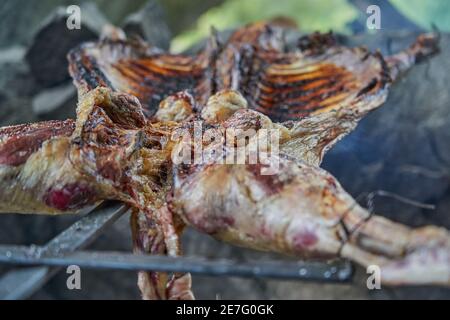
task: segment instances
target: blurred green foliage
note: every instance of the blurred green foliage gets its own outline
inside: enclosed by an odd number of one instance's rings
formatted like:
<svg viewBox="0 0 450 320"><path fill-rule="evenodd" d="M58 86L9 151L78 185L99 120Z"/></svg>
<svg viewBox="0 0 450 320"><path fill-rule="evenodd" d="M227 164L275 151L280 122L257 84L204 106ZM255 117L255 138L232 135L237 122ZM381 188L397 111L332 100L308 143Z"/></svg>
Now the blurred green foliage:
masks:
<svg viewBox="0 0 450 320"><path fill-rule="evenodd" d="M345 0L237 0L229 0L221 5L210 9L199 18L194 28L177 36L172 43L172 50L177 52L182 51L209 34L211 26L213 26L220 30L231 28L254 21L279 17L287 17L295 21L301 30L306 32L319 31L327 31L332 29L339 32L347 32L347 24L355 19L359 12Z"/></svg>
<svg viewBox="0 0 450 320"><path fill-rule="evenodd" d="M348 24L362 14L347 0L156 0L164 7L168 23L173 33L178 36L174 39L172 47L177 51L182 51L208 35L212 25L221 30L236 27L254 21L279 17L287 17L296 22L301 30L306 32L331 30L344 33L348 32ZM22 45L28 43L42 21L55 7L92 1L98 5L101 12L114 24L120 25L126 15L141 8L148 0L28 0L0 0L0 47L16 44ZM450 0L384 0L388 1L409 19L421 26L428 29L434 24L442 31L450 31Z"/></svg>
<svg viewBox="0 0 450 320"><path fill-rule="evenodd" d="M195 22L198 18L200 16L209 9L216 6L222 4L225 0L155 0L165 9L167 22L170 27L173 34L177 34L185 32L187 27L192 27Z"/></svg>
<svg viewBox="0 0 450 320"><path fill-rule="evenodd" d="M209 9L198 19L193 28L180 33L172 42L172 51L181 52L209 34L212 25L220 30L233 28L250 22L283 16L291 19L296 22L301 30L307 32L332 30L337 32L348 33L348 24L358 17L358 10L346 0L226 0L223 4ZM450 0L385 0L391 2L394 7L413 22L426 29L430 29L433 23L442 31L450 31ZM179 0L167 0L173 3L180 3ZM189 0L182 3L188 4ZM169 12L170 17L174 12Z"/></svg>
<svg viewBox="0 0 450 320"><path fill-rule="evenodd" d="M427 29L431 28L432 24L436 25L441 31L450 31L450 0L389 0L393 5L409 19L419 25Z"/></svg>

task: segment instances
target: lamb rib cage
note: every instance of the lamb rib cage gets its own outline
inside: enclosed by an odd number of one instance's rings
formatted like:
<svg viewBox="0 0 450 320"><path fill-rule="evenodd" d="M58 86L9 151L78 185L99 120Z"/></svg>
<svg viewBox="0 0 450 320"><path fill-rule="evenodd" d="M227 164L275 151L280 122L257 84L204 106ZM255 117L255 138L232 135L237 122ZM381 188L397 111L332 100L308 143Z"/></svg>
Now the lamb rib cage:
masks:
<svg viewBox="0 0 450 320"><path fill-rule="evenodd" d="M108 202L93 210L53 239L46 246L18 246L0 245L0 264L13 265L17 267L3 275L0 279L0 299L7 300L27 299L39 290L64 267L75 265L88 269L108 269L132 271L151 270L174 272L188 272L200 275L285 279L319 282L344 283L351 281L353 273L353 265L345 260L334 261L329 263L320 262L260 261L238 263L230 260L218 259L212 260L190 257L176 257L136 255L130 253L85 251L81 250L101 235L103 231L115 222L128 211L127 207L119 203Z"/></svg>

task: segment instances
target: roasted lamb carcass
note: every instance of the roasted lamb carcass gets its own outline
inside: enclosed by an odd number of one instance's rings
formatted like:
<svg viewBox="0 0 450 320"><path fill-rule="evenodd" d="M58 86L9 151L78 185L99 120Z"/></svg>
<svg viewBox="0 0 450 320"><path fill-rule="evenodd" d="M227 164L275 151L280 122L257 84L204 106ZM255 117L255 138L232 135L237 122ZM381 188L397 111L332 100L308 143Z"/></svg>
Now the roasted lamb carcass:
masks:
<svg viewBox="0 0 450 320"><path fill-rule="evenodd" d="M436 40L431 36L423 36L410 48L394 56L385 58L361 48L350 49L337 45L331 36L317 34L301 39L296 49L286 52L279 28L260 23L238 30L224 45L214 36L205 49L195 56L171 55L135 41L105 39L97 43L86 44L70 53L70 70L79 90L80 101L77 122L59 123L52 132L43 133L22 127L4 129L0 146L12 145L26 158L20 162L3 149L2 163L3 187L12 196L6 197L2 211L56 213L76 210L86 205L108 199L122 200L133 207L132 224L136 253L180 255L179 234L186 223L224 240L255 248L276 251L298 256L345 256L366 265L372 256L376 264L385 261L402 264L402 258L414 260L421 251L427 256L433 249L441 254L435 265L445 271L449 267L441 253L447 248L447 233L433 230L418 232L386 222L396 234L402 228L406 239L397 247L378 234L380 218L368 219L369 215L346 194L331 177L318 168L325 151L336 141L354 128L358 120L385 100L390 83L417 60L436 51ZM219 133L226 129L253 130L259 133L249 137L248 146L258 146L262 129L279 131L279 170L263 177L254 172L262 164L223 164L212 154L206 163L194 164L173 161L173 155L188 144L178 133L195 129L195 120ZM153 273L140 273L139 284L145 298L191 298L189 275L168 275ZM304 237L299 233L300 244L307 242L301 251L293 239L278 229L294 225L321 225L320 232ZM447 283L438 269L431 278L411 278L410 282ZM51 185L57 186L57 194L65 200L61 206L47 200ZM254 215L263 232L248 229L242 223ZM78 188L64 189L65 183L91 186L98 192L93 195ZM253 191L274 201L261 201L260 207L252 201ZM189 199L190 192L193 198L203 194L204 211ZM400 275L387 277L387 283L401 283L405 280ZM281 218L290 221L281 223L272 214L279 209ZM272 152L276 145L268 144L261 154ZM223 145L220 138L218 142L205 145L206 149ZM231 208L248 210L237 217ZM15 141L23 136L31 148ZM169 94L176 94L163 101L158 109L157 104ZM330 221L339 225L325 229ZM225 154L237 146L225 147ZM43 167L40 173L29 168ZM220 186L231 193L221 194ZM35 127L48 128L49 124L40 124ZM304 208L306 212L296 212L295 208ZM190 185L199 188L195 194ZM216 215L221 207L224 214Z"/></svg>

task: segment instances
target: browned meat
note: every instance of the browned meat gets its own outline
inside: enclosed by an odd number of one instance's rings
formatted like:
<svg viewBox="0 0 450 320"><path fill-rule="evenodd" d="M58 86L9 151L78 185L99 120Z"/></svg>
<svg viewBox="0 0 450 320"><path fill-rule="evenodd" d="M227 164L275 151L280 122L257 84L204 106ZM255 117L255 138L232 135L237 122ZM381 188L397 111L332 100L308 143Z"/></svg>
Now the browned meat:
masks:
<svg viewBox="0 0 450 320"><path fill-rule="evenodd" d="M70 70L80 95L76 121L52 122L0 129L0 212L55 214L74 211L107 199L121 200L133 207L132 222L135 253L181 255L179 236L186 224L226 241L257 249L276 251L301 257L347 257L364 265L375 263L383 267L383 278L386 283L428 283L449 284L449 244L447 231L430 227L414 231L379 217L372 217L349 196L330 175L318 168L325 152L339 139L352 130L364 115L384 102L390 83L418 60L438 51L434 36L422 36L410 49L385 59L362 48L351 49L337 45L331 35L316 34L300 39L297 50L287 52L278 27L260 23L237 30L224 45L214 36L202 51L192 56L167 54L140 42L110 39L84 45L70 53ZM145 299L192 299L190 275L141 272L139 285ZM198 124L208 139L200 140L204 152L200 162L178 161L180 151L193 149L190 141L183 138L183 132L192 133ZM247 164L223 164L220 160L243 147L245 158L262 155L265 161ZM223 136L229 130L245 137L231 143ZM268 139L270 129L278 133L275 140Z"/></svg>

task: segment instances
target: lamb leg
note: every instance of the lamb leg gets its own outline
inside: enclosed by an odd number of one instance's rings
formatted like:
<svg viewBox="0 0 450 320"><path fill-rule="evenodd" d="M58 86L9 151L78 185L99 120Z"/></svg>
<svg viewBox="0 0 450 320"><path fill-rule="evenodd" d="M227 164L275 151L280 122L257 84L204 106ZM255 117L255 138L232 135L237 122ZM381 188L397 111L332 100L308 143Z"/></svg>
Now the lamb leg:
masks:
<svg viewBox="0 0 450 320"><path fill-rule="evenodd" d="M261 175L262 165L231 165L211 163L207 165L189 166L181 165L176 169L174 191L171 206L187 223L201 232L209 234L218 239L238 245L254 249L277 252L301 258L332 258L343 257L348 258L364 266L375 265L380 266L383 284L389 285L410 284L427 284L450 285L450 236L447 230L434 227L426 227L419 229L412 229L379 216L373 216L366 210L358 205L330 174L317 167L282 157L272 157L272 161L279 161L279 172L273 175Z"/></svg>
<svg viewBox="0 0 450 320"><path fill-rule="evenodd" d="M133 164L136 160L137 151L144 145L142 129L146 121L138 101L131 96L113 92L105 88L98 88L81 97L77 112L77 120L55 121L10 127L0 129L0 212L54 214L77 211L85 207L107 199L120 200L130 203L136 202L131 192L133 175Z"/></svg>

